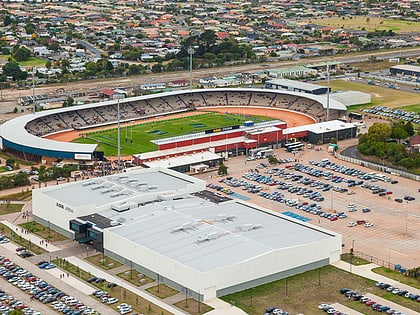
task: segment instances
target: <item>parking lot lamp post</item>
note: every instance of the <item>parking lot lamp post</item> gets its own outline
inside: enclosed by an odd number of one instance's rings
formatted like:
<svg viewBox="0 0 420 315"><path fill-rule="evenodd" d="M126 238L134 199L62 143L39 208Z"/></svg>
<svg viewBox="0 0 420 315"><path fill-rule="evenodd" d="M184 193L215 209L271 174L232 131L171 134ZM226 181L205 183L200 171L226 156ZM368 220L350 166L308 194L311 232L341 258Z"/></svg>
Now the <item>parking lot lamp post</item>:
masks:
<svg viewBox="0 0 420 315"><path fill-rule="evenodd" d="M408 201L406 201L405 218L405 235L407 238L408 234L408 211L407 207L408 205Z"/></svg>
<svg viewBox="0 0 420 315"><path fill-rule="evenodd" d="M86 246L86 257L88 257L88 252L89 248L90 247Z"/></svg>

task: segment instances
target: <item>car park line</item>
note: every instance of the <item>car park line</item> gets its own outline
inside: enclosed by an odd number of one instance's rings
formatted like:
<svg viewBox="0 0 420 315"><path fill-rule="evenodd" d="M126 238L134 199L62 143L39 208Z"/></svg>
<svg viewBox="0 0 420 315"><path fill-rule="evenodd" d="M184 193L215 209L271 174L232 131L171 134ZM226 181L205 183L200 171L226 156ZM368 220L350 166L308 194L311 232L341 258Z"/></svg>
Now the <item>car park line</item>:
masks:
<svg viewBox="0 0 420 315"><path fill-rule="evenodd" d="M386 305L407 315L418 315L418 312L402 306L391 301L380 297L370 293L365 294L363 295L366 296L372 300L373 300L382 305Z"/></svg>
<svg viewBox="0 0 420 315"><path fill-rule="evenodd" d="M357 311L339 303L332 303L334 304L329 304L337 310L348 315L364 315L364 314Z"/></svg>

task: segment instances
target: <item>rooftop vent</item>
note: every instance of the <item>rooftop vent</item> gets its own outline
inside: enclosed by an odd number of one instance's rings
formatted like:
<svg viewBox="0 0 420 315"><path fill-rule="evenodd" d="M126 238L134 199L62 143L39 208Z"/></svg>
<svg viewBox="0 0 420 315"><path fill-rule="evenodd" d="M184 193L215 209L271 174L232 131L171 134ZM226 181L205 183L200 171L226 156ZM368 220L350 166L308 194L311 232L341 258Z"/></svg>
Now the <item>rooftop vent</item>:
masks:
<svg viewBox="0 0 420 315"><path fill-rule="evenodd" d="M176 232L183 231L190 229L193 229L193 223L191 222L187 222L183 224L177 227L176 227L171 230L172 233Z"/></svg>
<svg viewBox="0 0 420 315"><path fill-rule="evenodd" d="M238 227L238 229L242 231L247 232L249 231L259 229L264 227L260 224L244 224Z"/></svg>
<svg viewBox="0 0 420 315"><path fill-rule="evenodd" d="M218 232L210 232L212 233L208 233L202 236L199 236L197 240L198 243L201 243L212 240L220 238Z"/></svg>
<svg viewBox="0 0 420 315"><path fill-rule="evenodd" d="M120 224L118 221L113 221L115 220L111 221L110 222L111 227L112 226L116 226Z"/></svg>
<svg viewBox="0 0 420 315"><path fill-rule="evenodd" d="M233 221L237 218L235 217L237 216L233 215L220 214L219 216L218 214L215 220L216 222L220 222Z"/></svg>
<svg viewBox="0 0 420 315"><path fill-rule="evenodd" d="M111 205L111 209L119 212L126 211L130 209L130 204L126 202L121 202L119 203L115 203Z"/></svg>

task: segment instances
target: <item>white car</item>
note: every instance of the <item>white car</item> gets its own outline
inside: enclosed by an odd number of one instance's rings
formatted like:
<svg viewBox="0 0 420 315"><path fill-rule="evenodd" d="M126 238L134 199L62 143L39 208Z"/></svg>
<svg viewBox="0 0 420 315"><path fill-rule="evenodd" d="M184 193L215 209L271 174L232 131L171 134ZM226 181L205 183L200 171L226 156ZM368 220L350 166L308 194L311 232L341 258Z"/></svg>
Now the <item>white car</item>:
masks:
<svg viewBox="0 0 420 315"><path fill-rule="evenodd" d="M107 302L105 303L109 304L113 304L118 302L118 299L116 298L108 298Z"/></svg>
<svg viewBox="0 0 420 315"><path fill-rule="evenodd" d="M357 223L353 221L351 221L348 223L348 227L352 227L357 226Z"/></svg>
<svg viewBox="0 0 420 315"><path fill-rule="evenodd" d="M322 310L331 306L329 304L321 303L320 305L319 303L318 309L321 309Z"/></svg>
<svg viewBox="0 0 420 315"><path fill-rule="evenodd" d="M366 224L365 222L365 227L373 227L374 226L373 223L369 222L367 222Z"/></svg>

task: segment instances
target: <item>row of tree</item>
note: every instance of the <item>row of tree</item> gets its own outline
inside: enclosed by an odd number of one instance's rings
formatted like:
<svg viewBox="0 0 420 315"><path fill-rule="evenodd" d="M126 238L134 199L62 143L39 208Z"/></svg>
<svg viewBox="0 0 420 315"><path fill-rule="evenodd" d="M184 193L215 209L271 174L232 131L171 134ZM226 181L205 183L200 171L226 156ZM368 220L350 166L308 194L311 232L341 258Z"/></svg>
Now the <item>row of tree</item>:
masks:
<svg viewBox="0 0 420 315"><path fill-rule="evenodd" d="M359 140L358 149L361 154L375 156L388 162L410 169L415 169L420 168L420 153L416 152L410 152L404 144L400 142L415 134L412 122L395 122L391 124L378 122L373 124L369 129L367 133L359 135Z"/></svg>

